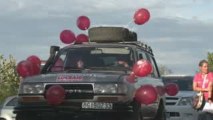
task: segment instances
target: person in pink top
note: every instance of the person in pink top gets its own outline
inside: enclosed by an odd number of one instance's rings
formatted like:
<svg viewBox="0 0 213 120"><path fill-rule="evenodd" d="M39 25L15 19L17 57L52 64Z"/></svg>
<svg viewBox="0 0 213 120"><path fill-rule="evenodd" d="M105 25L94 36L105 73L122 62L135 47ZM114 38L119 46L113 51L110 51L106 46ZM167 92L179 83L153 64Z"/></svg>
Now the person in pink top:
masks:
<svg viewBox="0 0 213 120"><path fill-rule="evenodd" d="M199 92L203 92L204 94L205 102L206 100L204 107L202 111L203 111L203 112L199 114L198 119L199 120L212 120L213 118L212 119L213 107L213 97L212 93L213 87L213 73L211 72L209 72L209 68L208 61L204 60L201 60L199 63L199 69L200 71L196 74L195 75L193 81L193 90ZM208 111L206 113L206 109L207 107Z"/></svg>
<svg viewBox="0 0 213 120"><path fill-rule="evenodd" d="M200 72L199 72L194 76L193 83L193 87L194 91L200 92L200 91L204 93L205 100L208 102L212 102L213 101L212 92L213 74L211 71L210 73L208 69L209 65L208 67L208 62L205 60L201 60L199 64L199 66Z"/></svg>

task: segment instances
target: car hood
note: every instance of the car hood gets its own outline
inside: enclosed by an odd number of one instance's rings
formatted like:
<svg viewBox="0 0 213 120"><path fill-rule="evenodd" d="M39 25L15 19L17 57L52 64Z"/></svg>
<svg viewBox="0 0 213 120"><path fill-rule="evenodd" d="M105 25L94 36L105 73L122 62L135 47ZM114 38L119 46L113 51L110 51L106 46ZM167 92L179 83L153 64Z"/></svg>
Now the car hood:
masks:
<svg viewBox="0 0 213 120"><path fill-rule="evenodd" d="M29 77L28 77L22 81L25 82L42 82L46 83L51 82L51 83L58 82L70 82L81 83L85 82L89 83L96 82L115 82L124 81L122 80L126 79L127 75L123 74L115 73L111 74L107 73L108 74L104 73L58 73L56 74L45 74Z"/></svg>
<svg viewBox="0 0 213 120"><path fill-rule="evenodd" d="M177 95L176 96L172 96L166 95L166 97L191 97L195 96L196 92L192 91L179 91Z"/></svg>

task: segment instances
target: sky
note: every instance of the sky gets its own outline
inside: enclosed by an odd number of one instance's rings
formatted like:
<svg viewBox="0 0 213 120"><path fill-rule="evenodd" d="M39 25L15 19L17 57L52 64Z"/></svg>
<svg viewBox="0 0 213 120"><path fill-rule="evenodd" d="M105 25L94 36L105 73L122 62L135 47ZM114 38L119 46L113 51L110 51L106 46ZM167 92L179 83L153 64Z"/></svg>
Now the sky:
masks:
<svg viewBox="0 0 213 120"><path fill-rule="evenodd" d="M117 26L126 27L138 33L138 39L152 47L158 65L163 65L172 70L173 74L194 74L198 69L198 62L202 59L207 59L207 52L213 52L213 39L213 16L211 13L213 10L213 0L0 0L0 53L6 58L11 54L18 62L25 59L31 55L35 55L44 60L48 58L49 54L49 47L52 45L58 45L62 47L67 45L61 42L59 38L60 32L65 29L70 29L77 35L81 33L87 34L87 30L85 31L79 30L76 24L77 18L82 15L88 16L91 22L91 27L100 26ZM141 8L146 8L150 13L150 19L146 24L140 25L136 25L133 20L134 13Z"/></svg>

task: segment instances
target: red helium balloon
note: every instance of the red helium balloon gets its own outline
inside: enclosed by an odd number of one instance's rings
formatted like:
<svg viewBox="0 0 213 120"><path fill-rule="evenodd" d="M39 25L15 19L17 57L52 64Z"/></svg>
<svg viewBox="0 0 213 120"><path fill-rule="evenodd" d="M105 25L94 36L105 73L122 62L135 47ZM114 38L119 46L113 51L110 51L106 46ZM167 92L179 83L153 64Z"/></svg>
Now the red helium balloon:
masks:
<svg viewBox="0 0 213 120"><path fill-rule="evenodd" d="M50 87L46 92L45 96L48 103L52 105L58 105L62 103L64 101L65 97L65 91L63 87L59 85L54 85Z"/></svg>
<svg viewBox="0 0 213 120"><path fill-rule="evenodd" d="M136 79L135 81L136 77L134 73L133 72L127 77L127 81L130 83L135 83L136 81Z"/></svg>
<svg viewBox="0 0 213 120"><path fill-rule="evenodd" d="M18 74L22 77L24 78L32 75L33 74L32 63L30 61L24 60L22 61L20 61L17 65L16 69Z"/></svg>
<svg viewBox="0 0 213 120"><path fill-rule="evenodd" d="M38 75L40 72L41 66L37 64L32 63L32 67L31 65L32 69L31 67L32 71L32 75Z"/></svg>
<svg viewBox="0 0 213 120"><path fill-rule="evenodd" d="M152 64L147 60L140 60L136 62L133 67L133 71L135 75L140 77L144 77L151 73L152 71Z"/></svg>
<svg viewBox="0 0 213 120"><path fill-rule="evenodd" d="M170 96L174 96L178 93L179 89L178 85L174 83L170 83L165 86L166 93Z"/></svg>
<svg viewBox="0 0 213 120"><path fill-rule="evenodd" d="M90 26L90 21L88 17L86 16L81 16L79 17L78 17L77 21L77 25L79 29L83 30L87 30Z"/></svg>
<svg viewBox="0 0 213 120"><path fill-rule="evenodd" d="M77 43L88 42L89 39L87 35L83 34L80 34L76 37L77 39L75 43Z"/></svg>
<svg viewBox="0 0 213 120"><path fill-rule="evenodd" d="M27 60L30 61L35 64L39 64L40 66L41 62L40 58L34 55L32 55L28 57Z"/></svg>
<svg viewBox="0 0 213 120"><path fill-rule="evenodd" d="M68 44L69 44L75 41L76 39L75 34L70 30L63 30L60 34L60 39L63 43Z"/></svg>
<svg viewBox="0 0 213 120"><path fill-rule="evenodd" d="M155 88L156 87L154 87L151 85L142 85L136 92L135 97L136 101L137 101L142 104L147 104L145 105L151 104L157 100L157 92Z"/></svg>
<svg viewBox="0 0 213 120"><path fill-rule="evenodd" d="M30 56L27 58L27 61L30 61L32 64L32 70L33 68L32 72L33 71L32 75L36 75L40 73L41 63L41 62L40 58L34 55Z"/></svg>
<svg viewBox="0 0 213 120"><path fill-rule="evenodd" d="M137 10L134 15L134 22L139 25L141 25L147 22L150 18L150 14L148 10L144 8L140 8L142 9Z"/></svg>

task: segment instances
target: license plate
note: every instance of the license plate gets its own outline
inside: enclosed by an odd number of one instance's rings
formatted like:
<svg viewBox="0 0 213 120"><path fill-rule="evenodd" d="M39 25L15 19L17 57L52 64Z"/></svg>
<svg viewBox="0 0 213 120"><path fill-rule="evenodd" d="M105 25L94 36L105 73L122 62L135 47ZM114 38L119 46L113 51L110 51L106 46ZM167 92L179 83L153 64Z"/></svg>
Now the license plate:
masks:
<svg viewBox="0 0 213 120"><path fill-rule="evenodd" d="M82 108L85 109L103 109L108 110L113 109L113 104L111 103L95 102L83 102L82 104Z"/></svg>

